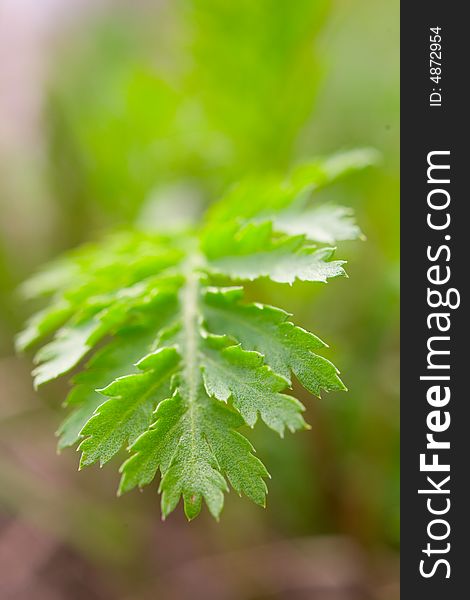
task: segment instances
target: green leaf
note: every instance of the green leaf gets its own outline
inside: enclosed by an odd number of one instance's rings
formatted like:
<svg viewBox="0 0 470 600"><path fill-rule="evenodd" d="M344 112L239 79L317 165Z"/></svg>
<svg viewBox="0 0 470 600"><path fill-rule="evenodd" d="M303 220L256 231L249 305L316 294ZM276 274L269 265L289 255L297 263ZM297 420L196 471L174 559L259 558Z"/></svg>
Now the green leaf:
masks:
<svg viewBox="0 0 470 600"><path fill-rule="evenodd" d="M82 437L81 432L98 407L106 401L106 397L96 390L103 388L113 380L137 369L132 365L151 350L156 337L156 329L151 321L143 327L135 328L122 332L109 344L96 353L87 364L85 370L76 375L73 379L74 386L68 396L65 404L73 409L61 425L57 433L59 437L58 445L60 449L73 445Z"/></svg>
<svg viewBox="0 0 470 600"><path fill-rule="evenodd" d="M74 375L66 404L73 410L59 429L59 449L80 442L81 468L97 462L104 465L124 447L131 453L121 468L120 493L146 485L159 475L163 517L173 511L182 497L187 518L193 519L205 502L214 517L219 517L229 485L261 506L265 506L267 470L240 429L255 426L259 420L282 436L286 429L292 432L308 428L302 416L305 407L291 393L293 375L308 390L319 397L322 391L345 390L335 366L321 355L326 346L317 336L293 324L288 313L273 306L243 302L243 287L217 287L229 280L245 284L265 276L275 282L293 284L296 280L323 282L344 274L343 260L332 260L333 248L312 245L312 239L322 244L357 237L360 232L348 211L340 207L305 207L311 190L361 162L350 156L296 168L287 183L273 177L244 186L245 199L240 202L240 217L231 212L243 186L238 188L230 202L223 200L220 211L227 219L219 221L215 210L199 229L159 235L131 231L113 235L102 244L91 244L70 253L31 279L22 290L29 296L49 297L49 305L30 319L17 340L19 350L46 340L35 356L35 386L42 385L84 364L81 371Z"/></svg>
<svg viewBox="0 0 470 600"><path fill-rule="evenodd" d="M39 350L35 357L35 362L40 364L33 370L34 384L36 388L45 383L57 378L72 369L85 356L92 346L95 337L97 337L100 327L98 322L91 320L80 324L74 327L65 327L58 332L54 340Z"/></svg>
<svg viewBox="0 0 470 600"><path fill-rule="evenodd" d="M144 311L157 299L172 297L165 280L159 287L160 280L151 280L151 290L145 285L137 284L105 298L101 297L92 302L84 309L83 304L78 307L77 314L69 324L58 330L54 339L38 351L35 357L35 362L39 365L33 370L35 388L68 372L106 335L124 326L137 309ZM169 281L174 284L174 279ZM100 310L104 304L104 309Z"/></svg>
<svg viewBox="0 0 470 600"><path fill-rule="evenodd" d="M275 230L281 232L291 235L303 235L310 240L327 244L333 244L339 241L360 239L364 237L353 216L353 212L349 209L341 206L329 205L323 205L304 211L297 211L291 210L280 213L274 217L273 226Z"/></svg>
<svg viewBox="0 0 470 600"><path fill-rule="evenodd" d="M252 223L239 229L235 226L220 227L217 232L212 230L206 235L204 248L209 257L209 273L225 275L234 280L252 281L261 277L268 277L275 282L292 284L295 280L325 282L330 278L346 275L342 266L345 261L331 260L334 253L334 248L316 248L306 242L304 236L274 236L271 222L258 224Z"/></svg>
<svg viewBox="0 0 470 600"><path fill-rule="evenodd" d="M93 415L95 411L106 399L93 389L87 397L66 417L57 430L56 434L59 438L58 443L58 450L60 451L68 447L75 445L81 438L81 432L83 428Z"/></svg>
<svg viewBox="0 0 470 600"><path fill-rule="evenodd" d="M204 295L204 317L209 329L217 333L225 332L239 340L245 349L259 352L274 372L279 374L290 382L290 376L292 371L302 385L315 395L320 396L322 390L331 391L346 389L339 377L339 372L331 362L316 353L327 345L316 336L289 321L290 315L281 309L261 304L244 304L240 302L243 296L242 288L209 288Z"/></svg>
<svg viewBox="0 0 470 600"><path fill-rule="evenodd" d="M377 150L372 148L359 148L350 150L339 152L324 158L304 163L297 166L290 175L290 184L298 189L304 189L308 186L312 190L328 185L347 175L379 163L381 156Z"/></svg>
<svg viewBox="0 0 470 600"><path fill-rule="evenodd" d="M144 431L151 425L153 409L162 400L169 396L170 390L170 378L175 373L179 360L178 354L174 348L162 348L138 361L136 366L146 373L132 374L118 378L101 390L102 394L113 398L100 405L94 414L81 431L81 435L85 437L78 449L82 451L80 467L87 466L97 461L102 465L111 459L121 448L126 442L131 443Z"/></svg>
<svg viewBox="0 0 470 600"><path fill-rule="evenodd" d="M175 325L162 334L162 342L175 345L181 358L180 371L174 381L175 395L161 403L156 413L157 421L150 431L142 435L131 449L137 455L124 464L120 491L126 491L136 485L142 486L150 482L159 468L161 472L162 512L164 517L175 508L182 495L186 514L191 519L199 513L203 497L211 513L217 518L223 505L223 491L228 491L224 475L235 484L237 491L244 493L259 503L264 503L264 484L260 480L266 471L251 454L251 448L241 436L232 430L231 424L242 425L244 421L253 426L259 413L268 425L282 433L286 425L292 430L306 426L301 416L302 405L297 401L280 393L286 386L286 381L262 364L262 357L250 352L244 352L228 338L207 335L201 328L198 306L200 299L200 280L194 273L188 273L187 282L180 292L180 312ZM231 410L214 412L214 406L222 406L218 401L226 402L233 397L233 405L245 419L235 419ZM255 480L242 466L246 463L254 467ZM244 452L235 459L229 450L229 446ZM215 423L216 414L220 423Z"/></svg>
<svg viewBox="0 0 470 600"><path fill-rule="evenodd" d="M72 309L70 305L62 300L52 304L34 315L27 321L26 326L16 337L15 344L16 350L19 352L26 350L50 333L62 325L72 313Z"/></svg>
<svg viewBox="0 0 470 600"><path fill-rule="evenodd" d="M141 487L150 483L159 469L163 472L159 490L162 494L162 512L164 519L175 508L181 496L183 496L186 516L191 520L200 512L203 497L214 517L218 518L223 505L223 492L228 490L225 476L237 492L245 495L261 506L265 506L266 485L263 479L269 476L263 464L253 454L253 448L246 438L236 431L243 423L241 417L224 405L208 397L204 392L203 387L199 385L197 391L197 402L189 402L178 393L161 403L156 412L156 423L131 446L132 457L124 463L119 491L123 493L137 486Z"/></svg>
<svg viewBox="0 0 470 600"><path fill-rule="evenodd" d="M204 383L208 395L227 402L231 397L233 405L240 413L247 424L253 428L259 415L266 424L283 437L285 426L292 432L307 427L301 413L304 409L302 404L293 397L279 392L286 388L286 380L272 371L263 361L263 355L257 352L243 350L239 344L235 344L228 336L207 335L204 345L202 364Z"/></svg>
<svg viewBox="0 0 470 600"><path fill-rule="evenodd" d="M286 211L300 202L304 208L305 202L314 192L350 173L361 170L377 163L381 157L375 149L366 148L341 152L325 158L316 159L297 166L287 178L274 174L248 178L232 187L226 195L208 211L208 224L224 224L228 222L244 222L256 219L267 220L273 219L279 212Z"/></svg>
<svg viewBox="0 0 470 600"><path fill-rule="evenodd" d="M64 258L58 260L51 262L48 267L42 269L33 275L21 285L19 290L21 295L27 299L31 299L43 296L48 296L54 293L58 290L72 283L79 273L78 265Z"/></svg>
<svg viewBox="0 0 470 600"><path fill-rule="evenodd" d="M132 326L120 330L114 340L98 351L88 362L85 370L77 374L73 379L74 386L68 396L65 404L73 408L72 412L61 425L57 433L59 437L59 450L74 444L82 437L82 429L92 416L97 408L106 401L106 397L96 390L104 388L111 382L119 377L139 370L134 366L141 358L154 350L158 332L167 321L171 313L174 297L171 293L167 294L162 293L155 298L153 302L148 305L147 312L142 319Z"/></svg>

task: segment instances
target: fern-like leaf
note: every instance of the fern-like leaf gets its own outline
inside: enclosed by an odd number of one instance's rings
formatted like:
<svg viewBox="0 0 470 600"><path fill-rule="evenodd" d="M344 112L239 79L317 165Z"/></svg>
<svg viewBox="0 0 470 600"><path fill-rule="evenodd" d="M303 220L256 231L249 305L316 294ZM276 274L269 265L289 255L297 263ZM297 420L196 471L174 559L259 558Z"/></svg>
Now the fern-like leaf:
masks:
<svg viewBox="0 0 470 600"><path fill-rule="evenodd" d="M293 375L312 394L345 389L335 366L320 354L326 346L318 337L291 322L291 315L276 307L245 302L242 284L261 278L292 285L296 280L322 282L345 274L342 260L333 260L332 243L362 235L349 212L338 208L310 206L310 192L356 166L360 169L371 162L371 156L363 151L297 168L286 182L275 178L248 181L234 188L207 216L200 229L168 235L125 232L112 236L102 244L88 245L63 257L23 285L25 296L50 298L49 306L31 318L16 340L19 350L46 342L36 354L34 374L36 387L76 369L66 404L72 411L59 429L59 448L79 443L81 468L97 462L102 465L126 448L130 454L121 467L120 494L151 483L159 472L163 516L170 514L182 497L186 514L190 520L200 512L203 500L217 519L229 485L261 506L265 506L267 470L240 429L244 426L254 427L259 419L280 435L308 427L302 415L304 407L290 392Z"/></svg>

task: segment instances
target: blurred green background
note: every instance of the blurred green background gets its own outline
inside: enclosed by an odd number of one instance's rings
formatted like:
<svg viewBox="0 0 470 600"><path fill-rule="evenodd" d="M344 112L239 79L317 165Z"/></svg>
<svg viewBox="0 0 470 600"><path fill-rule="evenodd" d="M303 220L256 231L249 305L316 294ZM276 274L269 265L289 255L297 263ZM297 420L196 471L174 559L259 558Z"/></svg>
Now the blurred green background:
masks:
<svg viewBox="0 0 470 600"><path fill-rule="evenodd" d="M228 1L224 0L130 1L47 0L43 2L0 0L0 580L0 597L18 600L143 599L384 599L398 599L399 487L398 371L399 367L399 153L399 3L385 0ZM368 241L343 243L337 254L348 259L349 278L326 285L262 286L263 299L293 312L297 321L330 343L328 355L340 368L349 393L325 395L322 401L303 397L312 429L280 441L264 428L255 433L255 445L273 477L266 511L230 494L219 525L205 515L188 525L180 511L162 524L155 487L117 499L114 494L118 478L115 468L77 472L78 457L72 450L56 456L54 432L62 417L60 407L67 385L58 383L33 393L29 357L14 358L13 338L29 310L14 293L23 278L60 251L100 235L109 228L136 222L166 227L170 222L192 220L233 181L250 173L285 171L299 159L359 146L373 146L383 154L381 165L347 178L318 194L318 201L330 200L353 207Z"/></svg>

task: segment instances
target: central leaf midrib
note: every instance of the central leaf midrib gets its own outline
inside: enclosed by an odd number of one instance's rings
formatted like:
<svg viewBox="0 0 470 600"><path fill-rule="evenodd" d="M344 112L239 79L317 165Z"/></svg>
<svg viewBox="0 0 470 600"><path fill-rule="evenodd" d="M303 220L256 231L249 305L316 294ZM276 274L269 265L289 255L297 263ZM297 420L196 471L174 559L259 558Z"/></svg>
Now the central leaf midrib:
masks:
<svg viewBox="0 0 470 600"><path fill-rule="evenodd" d="M182 355L184 367L183 371L184 379L187 383L187 396L186 400L188 407L190 428L191 454L194 458L196 454L196 428L197 399L200 386L199 378L200 374L198 362L198 339L199 335L198 318L199 275L197 271L199 256L194 254L188 258L186 266L184 270L186 283L181 291L182 319L182 330L184 339L182 351Z"/></svg>

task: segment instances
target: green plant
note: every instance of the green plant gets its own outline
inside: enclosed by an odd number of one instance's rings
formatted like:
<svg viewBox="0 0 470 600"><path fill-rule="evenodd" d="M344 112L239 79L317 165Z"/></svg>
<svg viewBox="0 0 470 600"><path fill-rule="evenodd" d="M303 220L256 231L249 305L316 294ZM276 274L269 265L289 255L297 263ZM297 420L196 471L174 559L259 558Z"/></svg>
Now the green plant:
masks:
<svg viewBox="0 0 470 600"><path fill-rule="evenodd" d="M80 467L107 462L125 445L131 455L121 467L120 493L149 484L160 470L163 516L170 514L183 496L186 515L190 520L200 512L203 498L213 516L220 514L228 484L264 507L268 472L239 428L254 425L259 418L282 436L286 428L293 431L307 427L302 415L303 405L284 391L291 386L292 373L310 393L345 389L333 364L318 354L326 345L316 336L291 323L289 314L278 308L244 301L242 284L265 277L279 283L293 284L296 280L322 282L344 275L343 261L332 259L334 241L358 238L361 233L347 209L333 206L310 207L311 192L350 170L366 166L374 160L374 152L361 149L297 167L286 182L272 176L248 180L234 187L223 199L209 210L199 228L169 233L120 232L109 237L105 242L73 251L27 281L22 290L28 297L49 296L49 305L31 318L16 342L22 351L56 331L54 337L36 353L34 375L36 387L71 371L95 349L94 355L72 380L73 386L65 403L73 410L59 429L61 448L80 442Z"/></svg>

